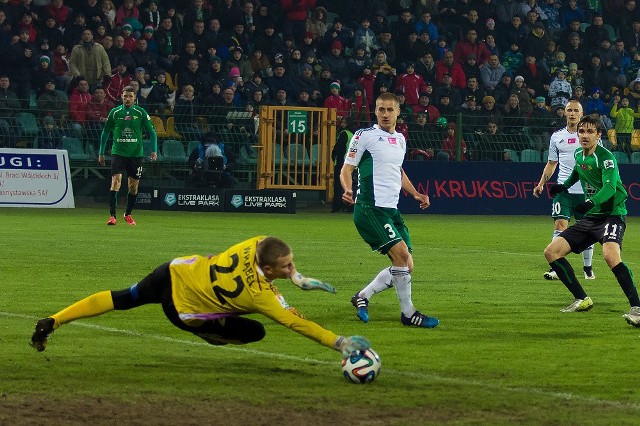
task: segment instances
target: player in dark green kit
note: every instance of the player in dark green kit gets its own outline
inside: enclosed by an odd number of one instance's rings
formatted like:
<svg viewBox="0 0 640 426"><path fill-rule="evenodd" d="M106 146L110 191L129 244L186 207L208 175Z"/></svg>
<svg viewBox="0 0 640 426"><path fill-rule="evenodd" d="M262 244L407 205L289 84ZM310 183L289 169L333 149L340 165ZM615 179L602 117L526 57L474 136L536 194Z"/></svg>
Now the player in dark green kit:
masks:
<svg viewBox="0 0 640 426"><path fill-rule="evenodd" d="M123 172L127 172L128 180L128 195L124 219L130 225L136 224L131 215L137 196L139 183L142 173L142 162L144 153L143 146L143 131L147 131L153 146L150 158L154 162L157 158L157 135L148 113L142 108L135 104L136 93L132 86L128 86L123 89L121 97L123 104L112 109L109 114L101 135L98 161L101 165L105 166L105 150L110 132L113 134L111 173L112 177L110 191L110 217L106 225L116 225L116 206Z"/></svg>
<svg viewBox="0 0 640 426"><path fill-rule="evenodd" d="M556 184L551 187L549 192L553 196L565 191L579 180L585 193L585 201L576 205L575 212L585 214L584 218L565 230L546 247L544 254L551 267L557 274L559 278L576 299L561 312L587 311L592 308L593 302L581 286L572 267L564 257L570 252L579 253L592 244L599 242L603 248L603 256L629 301L631 307L629 312L623 315L626 321L633 326L640 327L640 302L631 271L621 260L621 247L626 226L625 217L627 213L626 206L627 193L620 178L617 162L611 152L598 144L602 131L600 121L590 116L585 116L580 121L577 128L581 147L575 151L576 163L572 173L563 184Z"/></svg>

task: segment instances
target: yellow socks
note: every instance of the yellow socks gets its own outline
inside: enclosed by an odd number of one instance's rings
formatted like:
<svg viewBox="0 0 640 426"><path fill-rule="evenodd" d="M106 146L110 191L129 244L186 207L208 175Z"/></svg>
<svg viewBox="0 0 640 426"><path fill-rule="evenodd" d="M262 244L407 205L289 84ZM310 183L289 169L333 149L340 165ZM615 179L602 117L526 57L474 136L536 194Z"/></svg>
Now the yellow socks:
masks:
<svg viewBox="0 0 640 426"><path fill-rule="evenodd" d="M94 294L71 305L59 312L51 316L55 321L54 328L55 329L62 325L78 319L91 317L100 315L113 310L114 308L111 291L103 291Z"/></svg>

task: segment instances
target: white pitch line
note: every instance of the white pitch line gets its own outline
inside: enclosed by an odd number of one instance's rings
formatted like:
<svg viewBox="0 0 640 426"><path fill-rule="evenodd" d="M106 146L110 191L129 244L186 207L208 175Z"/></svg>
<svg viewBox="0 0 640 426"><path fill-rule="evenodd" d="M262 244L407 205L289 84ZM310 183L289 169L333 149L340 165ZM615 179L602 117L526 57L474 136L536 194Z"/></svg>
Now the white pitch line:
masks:
<svg viewBox="0 0 640 426"><path fill-rule="evenodd" d="M504 392L511 392L549 397L569 401L577 401L603 405L615 408L631 409L640 411L640 404L608 400L562 392L554 392L541 389L503 386L485 382L467 379L446 377L440 375L402 371L384 368L384 375L394 375L417 379L446 383L463 386L472 386ZM213 346L204 342L178 339L166 336L91 324L80 321L67 324L70 325L139 337L143 337L171 343L210 348L218 350L224 350L250 354L269 358L323 365L336 366L336 362L284 354L275 352L269 352L238 346ZM0 311L0 316L10 317L31 320L41 319L35 316L5 312Z"/></svg>

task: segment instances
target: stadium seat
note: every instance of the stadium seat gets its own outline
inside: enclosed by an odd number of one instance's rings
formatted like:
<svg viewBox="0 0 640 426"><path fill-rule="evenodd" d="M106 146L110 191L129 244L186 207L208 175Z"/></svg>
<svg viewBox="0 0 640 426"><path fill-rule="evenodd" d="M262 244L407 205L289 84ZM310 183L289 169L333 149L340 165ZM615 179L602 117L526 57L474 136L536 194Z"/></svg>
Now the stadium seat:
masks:
<svg viewBox="0 0 640 426"><path fill-rule="evenodd" d="M547 149L548 150L544 150L542 156L542 161L545 163L549 162L548 161L549 154L549 150Z"/></svg>
<svg viewBox="0 0 640 426"><path fill-rule="evenodd" d="M640 150L640 130L638 129L634 129L632 133L631 142L631 148L633 151Z"/></svg>
<svg viewBox="0 0 640 426"><path fill-rule="evenodd" d="M172 76L169 72L165 72L165 82L169 88L169 92L173 92L177 90L177 85L176 85Z"/></svg>
<svg viewBox="0 0 640 426"><path fill-rule="evenodd" d="M339 17L340 16L336 13L327 11L326 22L329 27L332 26L335 19Z"/></svg>
<svg viewBox="0 0 640 426"><path fill-rule="evenodd" d="M69 156L69 160L89 160L89 156L85 153L81 139L70 137L63 137L62 142L62 149L67 151Z"/></svg>
<svg viewBox="0 0 640 426"><path fill-rule="evenodd" d="M640 164L640 152L636 151L631 154L631 164Z"/></svg>
<svg viewBox="0 0 640 426"><path fill-rule="evenodd" d="M618 164L628 164L630 163L628 155L624 152L618 151L614 151L612 152Z"/></svg>
<svg viewBox="0 0 640 426"><path fill-rule="evenodd" d="M313 144L310 151L310 159L312 166L316 166L320 158L321 153L320 152L320 148L321 148L320 144Z"/></svg>
<svg viewBox="0 0 640 426"><path fill-rule="evenodd" d="M398 22L399 20L399 15L392 14L387 16L387 22L391 25Z"/></svg>
<svg viewBox="0 0 640 426"><path fill-rule="evenodd" d="M20 139L31 140L35 137L38 137L39 129L36 117L32 113L26 112L18 112L15 116L19 129L18 128L19 133L18 136Z"/></svg>
<svg viewBox="0 0 640 426"><path fill-rule="evenodd" d="M450 157L448 153L443 151L439 151L436 156L436 161L450 161Z"/></svg>
<svg viewBox="0 0 640 426"><path fill-rule="evenodd" d="M540 157L540 153L536 150L530 149L525 149L521 151L520 157L520 161L523 162L539 162L541 161Z"/></svg>
<svg viewBox="0 0 640 426"><path fill-rule="evenodd" d="M510 149L504 149L504 153L508 155L512 162L518 162L520 161L518 153L514 150Z"/></svg>
<svg viewBox="0 0 640 426"><path fill-rule="evenodd" d="M165 127L163 120L159 116L155 116L151 115L150 117L156 131L157 137L160 139L168 139L169 135L166 130Z"/></svg>
<svg viewBox="0 0 640 426"><path fill-rule="evenodd" d="M274 158L276 165L280 164L281 162L286 165L287 161L287 158L283 149L281 145L279 144L274 144L273 158Z"/></svg>
<svg viewBox="0 0 640 426"><path fill-rule="evenodd" d="M144 139L143 142L143 152L144 160L149 162L151 158L151 154L153 147L152 141L148 139ZM160 153L156 152L157 156L158 154Z"/></svg>
<svg viewBox="0 0 640 426"><path fill-rule="evenodd" d="M189 156L190 156L193 151L200 145L200 141L189 141L188 145L187 146L186 155Z"/></svg>
<svg viewBox="0 0 640 426"><path fill-rule="evenodd" d="M98 156L98 151L94 145L94 142L91 140L87 140L85 143L85 152L89 160L95 159L97 162ZM99 144L99 141L95 142Z"/></svg>
<svg viewBox="0 0 640 426"><path fill-rule="evenodd" d="M305 147L301 144L295 143L291 143L288 148L287 157L291 162L295 162L298 166L305 165L309 165L310 161L309 156Z"/></svg>
<svg viewBox="0 0 640 426"><path fill-rule="evenodd" d="M613 145L608 139L604 138L602 140L601 138L602 146L611 151L613 150Z"/></svg>
<svg viewBox="0 0 640 426"><path fill-rule="evenodd" d="M611 143L614 149L617 145L617 142L616 133L615 129L612 128L607 130L607 138Z"/></svg>
<svg viewBox="0 0 640 426"><path fill-rule="evenodd" d="M614 41L618 39L618 37L614 28L611 24L603 24L603 26L607 31L609 36L609 40L613 43Z"/></svg>
<svg viewBox="0 0 640 426"><path fill-rule="evenodd" d="M239 155L240 153L239 159L239 163L245 165L253 165L257 164L258 158L257 154L257 150L252 146L248 144L245 144L240 147Z"/></svg>
<svg viewBox="0 0 640 426"><path fill-rule="evenodd" d="M186 163L187 159L183 142L171 139L166 139L162 144L162 154L161 161L165 162L182 163Z"/></svg>
<svg viewBox="0 0 640 426"><path fill-rule="evenodd" d="M65 91L56 89L55 91L57 95L61 96L64 100L68 102L68 95Z"/></svg>
<svg viewBox="0 0 640 426"><path fill-rule="evenodd" d="M166 127L166 131L170 139L182 140L183 136L176 131L175 126L175 117L171 116L167 118Z"/></svg>
<svg viewBox="0 0 640 426"><path fill-rule="evenodd" d="M29 99L29 107L30 109L34 109L37 108L37 95L35 90L31 90L30 92Z"/></svg>

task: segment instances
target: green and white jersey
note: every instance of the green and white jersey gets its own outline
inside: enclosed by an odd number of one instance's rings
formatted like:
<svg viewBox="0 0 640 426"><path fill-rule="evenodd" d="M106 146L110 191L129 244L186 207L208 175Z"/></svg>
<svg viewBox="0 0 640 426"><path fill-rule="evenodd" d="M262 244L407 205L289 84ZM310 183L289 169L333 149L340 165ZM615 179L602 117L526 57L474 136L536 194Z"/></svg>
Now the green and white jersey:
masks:
<svg viewBox="0 0 640 426"><path fill-rule="evenodd" d="M129 109L122 104L112 109L109 114L103 132L107 134L113 132L113 143L111 154L127 157L143 157L143 131L156 133L148 113L138 105L132 105ZM100 147L99 154L103 156L106 146L106 138L102 138Z"/></svg>
<svg viewBox="0 0 640 426"><path fill-rule="evenodd" d="M575 165L575 157L576 149L580 148L579 138L576 132L571 132L565 127L553 133L550 138L549 147L549 153L548 160L550 160L558 162L558 175L557 182L563 184L571 174ZM568 192L572 194L583 194L582 186L577 182L569 188Z"/></svg>
<svg viewBox="0 0 640 426"><path fill-rule="evenodd" d="M345 160L345 164L356 166L358 170L358 186L357 203L365 205L388 208L397 208L402 182L402 166L406 150L406 140L400 132L389 133L381 129L377 124L372 127L358 130L351 139Z"/></svg>
<svg viewBox="0 0 640 426"><path fill-rule="evenodd" d="M576 151L575 156L576 164L572 173L563 185L568 186L579 180L583 188L586 199L591 200L595 206L585 215L598 217L611 216L623 216L627 214L626 206L627 192L622 184L616 159L610 151L597 144L595 151L590 155L584 157L582 149Z"/></svg>

